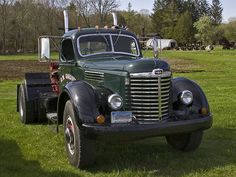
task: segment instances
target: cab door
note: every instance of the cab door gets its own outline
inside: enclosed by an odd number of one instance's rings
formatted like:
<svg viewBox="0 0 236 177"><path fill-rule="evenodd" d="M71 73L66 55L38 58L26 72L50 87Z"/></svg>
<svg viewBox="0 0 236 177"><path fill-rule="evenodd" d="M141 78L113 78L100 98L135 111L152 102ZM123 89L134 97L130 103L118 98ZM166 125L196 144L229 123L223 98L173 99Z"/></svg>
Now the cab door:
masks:
<svg viewBox="0 0 236 177"><path fill-rule="evenodd" d="M61 50L59 66L59 71L60 83L61 88L62 88L68 83L74 80L75 80L75 78L72 74L72 70L74 66L75 68L76 63L74 50L72 40L70 39L63 39L61 43Z"/></svg>

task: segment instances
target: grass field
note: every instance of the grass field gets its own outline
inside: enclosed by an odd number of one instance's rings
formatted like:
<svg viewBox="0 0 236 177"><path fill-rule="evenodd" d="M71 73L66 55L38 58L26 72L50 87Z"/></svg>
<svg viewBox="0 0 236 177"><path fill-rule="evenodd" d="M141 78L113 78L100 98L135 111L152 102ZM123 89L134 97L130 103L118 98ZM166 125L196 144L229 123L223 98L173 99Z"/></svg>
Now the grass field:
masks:
<svg viewBox="0 0 236 177"><path fill-rule="evenodd" d="M10 55L0 55L0 61L3 60L38 60L38 54L34 53L29 53L31 54L26 54ZM51 54L51 58L53 59L57 59L58 57L58 53L54 52L52 53Z"/></svg>
<svg viewBox="0 0 236 177"><path fill-rule="evenodd" d="M195 52L169 51L161 53L162 58L166 58L175 65L177 71L185 70L185 73L179 72L173 76L183 76L194 80L201 85L206 94L209 101L214 118L214 123L213 127L205 132L204 138L200 147L197 151L190 153L184 153L176 151L167 145L163 137L144 140L127 144L112 145L104 144L99 144L96 164L91 168L85 171L79 170L74 168L68 164L65 152L62 131L58 134L55 133L52 126L44 125L22 125L19 120L19 116L16 112L16 85L20 81L10 80L0 82L0 169L0 177L30 177L53 176L58 177L63 176L67 177L72 176L131 176L158 176L162 177L173 176L197 177L224 176L236 176L236 89L236 51L225 51L217 50L209 53L205 52ZM0 60L11 59L25 59L21 56L9 57L0 56ZM32 59L37 56L27 55L28 59ZM151 52L147 52L145 56L152 56Z"/></svg>

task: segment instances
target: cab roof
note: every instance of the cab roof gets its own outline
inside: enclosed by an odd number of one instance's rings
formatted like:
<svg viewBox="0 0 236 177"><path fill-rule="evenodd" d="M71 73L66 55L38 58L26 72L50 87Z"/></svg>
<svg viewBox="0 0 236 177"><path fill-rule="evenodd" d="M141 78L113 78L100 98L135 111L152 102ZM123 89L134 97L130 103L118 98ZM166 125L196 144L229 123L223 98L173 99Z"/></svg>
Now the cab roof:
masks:
<svg viewBox="0 0 236 177"><path fill-rule="evenodd" d="M93 34L102 34L106 33L111 34L123 34L132 36L136 38L136 36L132 33L124 29L117 29L107 28L109 29L103 28L98 28L100 29L94 28L80 28L82 29L77 29L69 31L62 36L66 38L69 37L73 39L74 39L82 35Z"/></svg>

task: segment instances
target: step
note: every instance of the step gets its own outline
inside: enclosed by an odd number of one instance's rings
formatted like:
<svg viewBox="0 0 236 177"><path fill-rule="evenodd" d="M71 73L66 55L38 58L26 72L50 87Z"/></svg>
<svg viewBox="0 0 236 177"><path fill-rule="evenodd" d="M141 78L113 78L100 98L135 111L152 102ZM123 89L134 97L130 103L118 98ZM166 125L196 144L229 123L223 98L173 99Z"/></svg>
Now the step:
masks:
<svg viewBox="0 0 236 177"><path fill-rule="evenodd" d="M46 115L47 119L53 123L57 123L58 120L57 113L47 113Z"/></svg>
<svg viewBox="0 0 236 177"><path fill-rule="evenodd" d="M59 133L58 119L57 114L58 113L53 113L55 112L51 113L47 113L46 116L48 120L48 124L51 130L52 128L53 132Z"/></svg>

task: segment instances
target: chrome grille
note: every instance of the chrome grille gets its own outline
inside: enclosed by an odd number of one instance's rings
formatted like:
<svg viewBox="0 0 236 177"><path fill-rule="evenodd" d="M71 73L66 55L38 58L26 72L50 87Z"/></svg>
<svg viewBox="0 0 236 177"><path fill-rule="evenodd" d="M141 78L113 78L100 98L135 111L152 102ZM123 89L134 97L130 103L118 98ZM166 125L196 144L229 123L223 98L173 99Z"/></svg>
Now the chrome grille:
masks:
<svg viewBox="0 0 236 177"><path fill-rule="evenodd" d="M103 81L104 79L104 73L100 72L90 71L85 71L85 80L94 81Z"/></svg>
<svg viewBox="0 0 236 177"><path fill-rule="evenodd" d="M137 120L144 121L158 121L162 119L167 118L169 114L169 105L171 81L171 72L167 71L169 72L163 72L162 74L156 75L152 73L140 73L130 74L130 82L129 87L125 87L127 88L126 93L127 100L129 100L130 109L132 110L133 114L136 118Z"/></svg>

